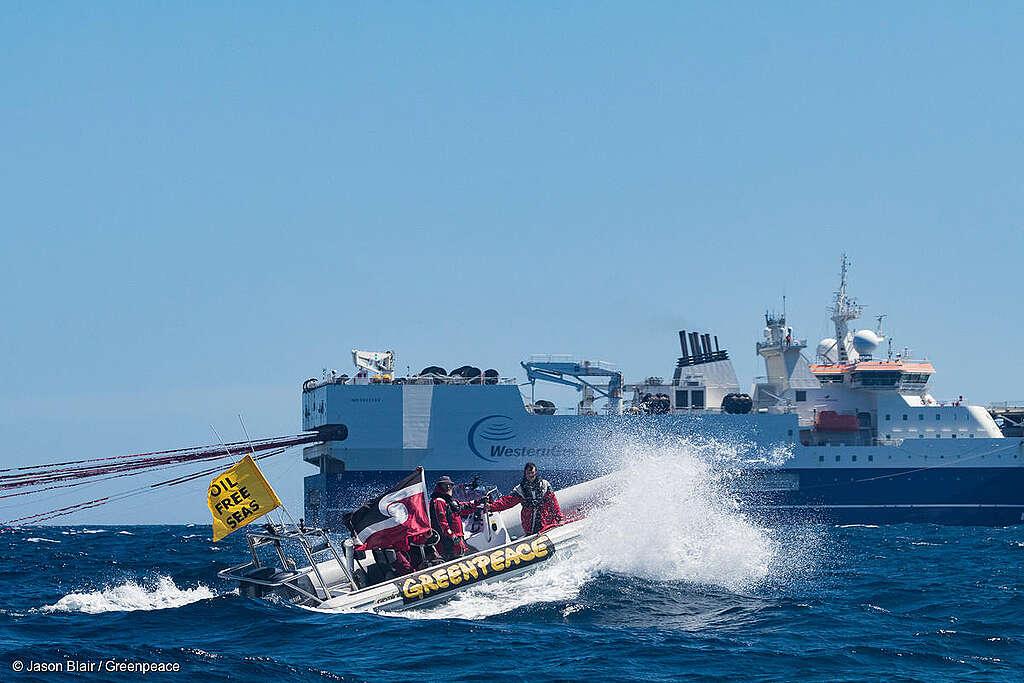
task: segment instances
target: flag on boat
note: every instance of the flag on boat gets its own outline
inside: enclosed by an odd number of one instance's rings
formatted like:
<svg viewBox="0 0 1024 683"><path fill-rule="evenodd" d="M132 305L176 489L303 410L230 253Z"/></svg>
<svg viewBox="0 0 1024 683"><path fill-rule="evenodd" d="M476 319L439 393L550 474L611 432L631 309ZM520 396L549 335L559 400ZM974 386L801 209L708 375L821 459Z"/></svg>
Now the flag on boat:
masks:
<svg viewBox="0 0 1024 683"><path fill-rule="evenodd" d="M392 547L400 544L407 538L430 531L430 521L427 505L427 495L424 470L419 466L417 470L380 496L366 503L356 511L346 514L344 518L345 523L355 538L363 543L358 549Z"/></svg>
<svg viewBox="0 0 1024 683"><path fill-rule="evenodd" d="M213 479L208 490L208 506L213 516L213 540L218 541L234 531L250 523L261 516L282 505L279 499L250 455L246 455L244 459Z"/></svg>

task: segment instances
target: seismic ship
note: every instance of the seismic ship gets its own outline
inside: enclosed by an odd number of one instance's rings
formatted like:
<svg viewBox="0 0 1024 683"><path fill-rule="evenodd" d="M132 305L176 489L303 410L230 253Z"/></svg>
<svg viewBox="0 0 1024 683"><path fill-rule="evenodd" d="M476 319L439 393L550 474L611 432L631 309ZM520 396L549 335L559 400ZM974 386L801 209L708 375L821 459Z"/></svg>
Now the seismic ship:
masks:
<svg viewBox="0 0 1024 683"><path fill-rule="evenodd" d="M913 522L952 524L1006 525L1024 522L1024 408L970 406L962 400L939 402L928 391L935 369L930 361L912 358L909 352L881 354L881 317L875 330L850 328L863 309L847 292L847 259L843 256L840 283L830 310L835 334L817 344L813 362L807 358L807 341L797 338L783 315L766 313L763 338L755 347L765 364L766 376L755 380L749 394L741 391L729 355L711 334L679 331L681 351L670 382L656 376L628 386L612 364L553 356L534 356L522 364L532 396L527 400L515 379L466 365L449 372L434 365L408 377L394 377L394 353L353 351L355 377L331 372L305 382L302 389L303 429L320 432L323 442L303 448L303 459L320 470L304 478L305 518L325 528L342 528L342 513L359 504L364 493L419 466L466 482L479 480L507 489L519 480L525 462L534 461L555 486L567 486L611 468L599 455L617 436L635 432L689 438L718 438L748 444L734 481L741 504L760 515L861 524ZM575 387L581 398L573 414L558 414L553 402L532 399L537 381Z"/></svg>

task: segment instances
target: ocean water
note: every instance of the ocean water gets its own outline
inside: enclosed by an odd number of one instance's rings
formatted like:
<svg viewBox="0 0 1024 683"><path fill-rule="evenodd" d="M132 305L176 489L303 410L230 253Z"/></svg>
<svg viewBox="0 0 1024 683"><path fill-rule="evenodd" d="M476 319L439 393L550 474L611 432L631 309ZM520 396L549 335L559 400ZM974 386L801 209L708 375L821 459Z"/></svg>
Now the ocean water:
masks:
<svg viewBox="0 0 1024 683"><path fill-rule="evenodd" d="M623 471L616 497L588 518L583 547L574 556L553 559L528 576L472 588L445 604L398 616L306 610L284 602L244 599L215 572L248 557L241 533L213 544L209 526L35 527L0 532L0 680L297 681L670 680L1024 681L1024 528L963 528L916 525L839 527L825 524L765 524L745 514L727 493L727 473L678 454L656 462L639 458ZM103 671L106 662L177 663L180 672L139 674ZM66 672L14 672L14 662L60 664ZM68 676L68 661L99 662L100 671Z"/></svg>

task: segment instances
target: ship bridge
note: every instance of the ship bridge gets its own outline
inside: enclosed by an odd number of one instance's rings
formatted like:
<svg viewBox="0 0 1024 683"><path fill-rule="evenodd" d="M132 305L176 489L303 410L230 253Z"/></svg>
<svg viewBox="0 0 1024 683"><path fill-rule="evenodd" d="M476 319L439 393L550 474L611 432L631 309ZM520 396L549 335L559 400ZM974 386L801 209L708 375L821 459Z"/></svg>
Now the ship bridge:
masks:
<svg viewBox="0 0 1024 683"><path fill-rule="evenodd" d="M931 362L898 360L868 360L844 364L822 364L810 365L809 370L822 386L845 385L850 388L877 391L897 391L903 393L922 393L935 370Z"/></svg>

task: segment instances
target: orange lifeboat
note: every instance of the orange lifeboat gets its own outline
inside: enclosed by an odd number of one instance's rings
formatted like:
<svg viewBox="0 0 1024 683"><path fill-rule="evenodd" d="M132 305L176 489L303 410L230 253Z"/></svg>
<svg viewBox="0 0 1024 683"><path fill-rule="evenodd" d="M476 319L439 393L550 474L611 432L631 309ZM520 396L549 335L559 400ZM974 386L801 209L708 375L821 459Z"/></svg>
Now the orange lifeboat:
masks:
<svg viewBox="0 0 1024 683"><path fill-rule="evenodd" d="M834 411L822 411L817 414L814 427L815 431L824 432L855 432L859 431L860 425L857 416L853 415L839 414Z"/></svg>

